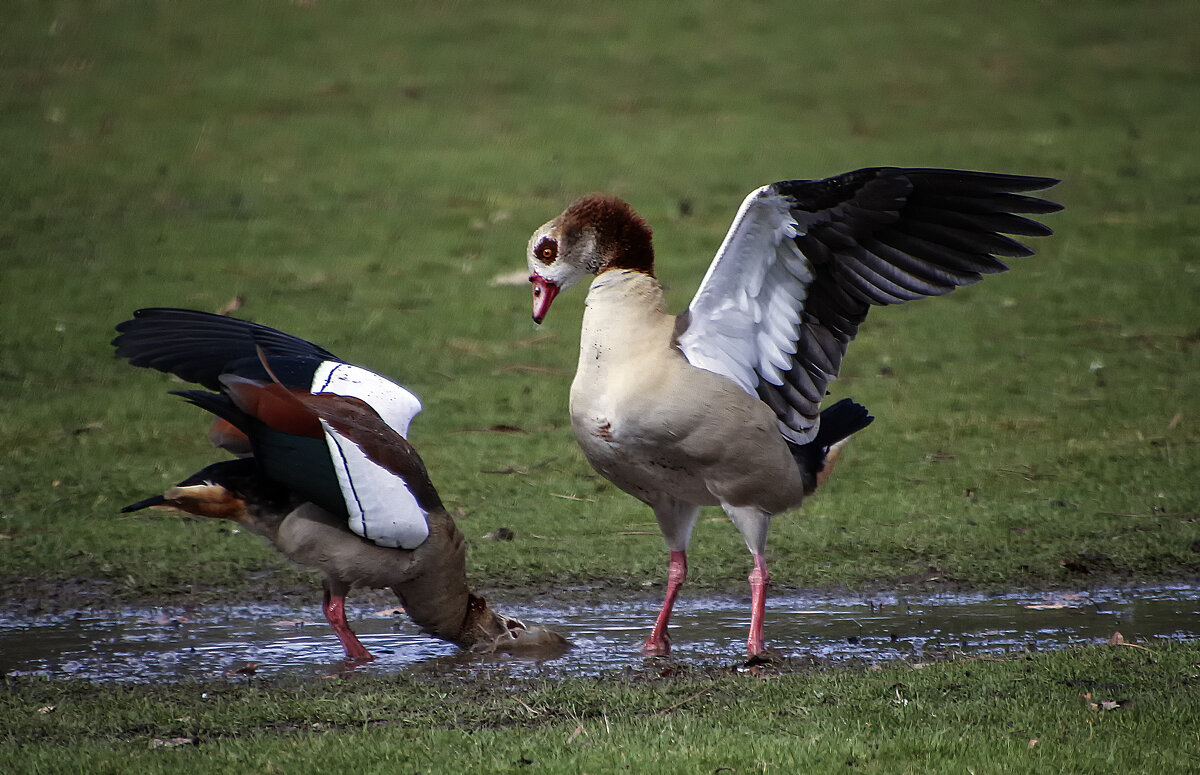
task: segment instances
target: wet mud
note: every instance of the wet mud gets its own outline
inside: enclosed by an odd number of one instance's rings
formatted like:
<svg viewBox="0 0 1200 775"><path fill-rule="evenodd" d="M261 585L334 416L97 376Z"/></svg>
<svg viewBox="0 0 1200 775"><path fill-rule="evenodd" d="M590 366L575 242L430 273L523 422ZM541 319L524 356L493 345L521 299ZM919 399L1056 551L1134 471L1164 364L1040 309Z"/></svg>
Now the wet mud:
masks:
<svg viewBox="0 0 1200 775"><path fill-rule="evenodd" d="M574 649L552 659L537 660L503 655L474 656L420 634L402 612L347 606L353 626L377 660L351 668L317 606L244 605L103 610L89 609L34 615L0 614L0 674L114 681L175 681L226 676L233 680L280 676L317 677L355 671L378 675L418 669L452 673L499 669L514 677L597 675L646 665L638 650L656 614L659 600L649 598L605 604L540 603L499 607L505 613L555 629L574 642ZM893 593L853 596L781 594L769 599L766 626L768 646L781 656L818 659L833 664L904 660L916 662L959 656L999 655L1106 642L1118 631L1126 642L1152 645L1156 640L1200 638L1200 588L1173 586L1046 593L908 595ZM748 623L748 601L738 597L695 597L680 599L672 624L673 660L698 667L734 666L742 655Z"/></svg>

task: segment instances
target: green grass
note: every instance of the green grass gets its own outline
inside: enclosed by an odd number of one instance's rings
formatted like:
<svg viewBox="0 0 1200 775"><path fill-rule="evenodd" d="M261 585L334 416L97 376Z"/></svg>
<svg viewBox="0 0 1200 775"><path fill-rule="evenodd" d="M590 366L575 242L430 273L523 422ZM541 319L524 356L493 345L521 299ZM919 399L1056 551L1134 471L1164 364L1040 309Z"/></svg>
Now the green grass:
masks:
<svg viewBox="0 0 1200 775"><path fill-rule="evenodd" d="M269 571L276 585L306 580L254 541L213 524L117 515L117 509L211 462L198 413L163 394L175 384L110 357L111 327L141 305L181 305L213 310L242 295L245 315L306 337L414 387L427 405L412 435L472 543L472 577L489 586L611 583L631 587L662 576L663 550L649 511L594 475L576 448L565 418L583 293L567 294L541 330L530 323L528 288L491 286L493 276L522 269L526 235L579 193L600 189L628 197L655 226L660 270L675 309L684 308L744 192L764 182L883 163L969 167L1061 176L1064 213L1047 218L1058 232L1010 273L940 300L873 312L834 389L866 403L879 419L854 444L830 487L798 512L776 520L769 547L775 583L784 586L892 584L921 575L979 587L1194 576L1200 567L1197 333L1200 163L1190 149L1200 108L1192 4L944 4L760 5L733 15L721 5L613 6L581 13L550 3L442 10L335 3L20 3L4 8L0 89L0 386L0 455L0 588L84 578L111 582L110 594L169 594L210 587L250 590L243 579ZM737 533L717 515L697 528L692 583L712 587L742 586L749 562ZM499 525L516 531L512 544L477 541ZM485 433L503 424L523 433Z"/></svg>
<svg viewBox="0 0 1200 775"><path fill-rule="evenodd" d="M199 413L164 394L179 384L113 359L111 327L139 306L176 305L216 310L241 295L243 315L297 334L412 386L426 403L412 436L470 542L469 571L476 584L516 596L597 584L633 591L664 576L664 552L649 512L589 471L565 420L583 293L565 295L541 330L530 323L528 287L491 286L493 276L523 270L526 236L577 195L598 189L627 197L655 228L660 273L676 310L685 307L742 196L765 182L883 164L952 166L1063 177L1053 196L1067 205L1033 259L948 298L872 313L834 390L869 405L878 421L855 440L826 491L774 524L768 554L776 587L888 586L932 579L979 588L1191 579L1200 571L1200 327L1200 157L1193 151L1200 114L1199 14L1193 2L989 3L632 3L379 4L339 2L16 2L0 8L0 588L8 607L174 600L207 592L270 598L314 583L255 539L210 522L157 515L122 517L117 510L213 461ZM0 694L0 771L265 771L631 771L1181 772L1198 767L1196 646L1098 648L1015 660L862 670L787 670L766 680L691 671L511 683L501 675L454 682L423 674L311 684L120 686L8 680ZM737 532L715 513L696 527L691 586L742 591L749 561ZM1090 710L1083 695L1133 702L1114 711ZM500 525L516 531L512 543L480 540ZM151 747L175 736L197 745Z"/></svg>
<svg viewBox="0 0 1200 775"><path fill-rule="evenodd" d="M755 676L735 671L702 672L678 666L668 672L653 661L624 680L573 678L511 682L498 670L466 682L447 681L434 674L410 673L386 679L351 678L321 683L224 682L135 686L104 686L33 680L10 681L0 695L0 764L7 773L78 772L500 772L862 772L867 773L954 772L995 773L1190 772L1200 759L1200 649L1193 643L1143 649L1113 645L1016 658L863 669L816 670L790 665Z"/></svg>

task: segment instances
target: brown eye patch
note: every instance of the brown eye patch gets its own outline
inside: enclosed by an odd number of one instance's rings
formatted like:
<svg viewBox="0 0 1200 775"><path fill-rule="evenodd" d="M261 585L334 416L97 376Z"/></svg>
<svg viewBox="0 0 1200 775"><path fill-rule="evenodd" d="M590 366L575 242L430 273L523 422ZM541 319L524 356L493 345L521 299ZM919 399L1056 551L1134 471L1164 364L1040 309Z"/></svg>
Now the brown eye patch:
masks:
<svg viewBox="0 0 1200 775"><path fill-rule="evenodd" d="M558 249L557 242L553 239L548 237L542 239L535 248L534 254L537 259L543 263L548 265L554 262L558 254Z"/></svg>

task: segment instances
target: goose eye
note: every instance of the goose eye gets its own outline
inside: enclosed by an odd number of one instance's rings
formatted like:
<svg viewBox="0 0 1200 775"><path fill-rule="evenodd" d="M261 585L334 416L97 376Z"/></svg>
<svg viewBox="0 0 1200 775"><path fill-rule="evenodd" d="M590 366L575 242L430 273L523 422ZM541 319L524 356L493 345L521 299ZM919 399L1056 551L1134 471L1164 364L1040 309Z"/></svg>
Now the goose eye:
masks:
<svg viewBox="0 0 1200 775"><path fill-rule="evenodd" d="M541 261L546 264L550 264L556 259L558 250L556 241L550 238L544 238L535 249L535 256Z"/></svg>

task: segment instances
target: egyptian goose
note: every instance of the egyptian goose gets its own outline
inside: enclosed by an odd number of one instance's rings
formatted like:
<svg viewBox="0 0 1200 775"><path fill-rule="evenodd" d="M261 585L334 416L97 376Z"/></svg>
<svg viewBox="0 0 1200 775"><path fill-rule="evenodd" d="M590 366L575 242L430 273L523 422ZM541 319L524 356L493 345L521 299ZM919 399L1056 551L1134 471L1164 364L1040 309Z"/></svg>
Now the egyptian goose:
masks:
<svg viewBox="0 0 1200 775"><path fill-rule="evenodd" d="M1058 182L1049 178L936 169L868 168L821 180L782 181L758 188L746 197L687 311L670 316L654 271L651 230L625 201L606 195L586 195L536 231L527 245L535 322L541 323L557 293L592 275L582 326L579 364L570 392L571 426L588 460L599 473L652 508L670 551L665 601L642 651L649 655L669 653L668 621L687 572L686 549L701 506L720 505L743 536L753 558L748 656L755 658L764 650L763 623L768 572L764 554L770 516L799 505L817 486L829 449L872 421L865 408L845 399L819 413L820 404L869 308L943 294L1008 268L994 256L1029 256L1033 251L1002 234L1046 236L1050 228L1014 213L1049 213L1062 209L1057 204L1018 193L1047 189Z"/></svg>
<svg viewBox="0 0 1200 775"><path fill-rule="evenodd" d="M136 366L152 367L208 389L172 392L217 416L209 435L214 444L244 457L212 464L159 495L128 506L126 512L153 506L173 507L199 515L232 520L269 540L285 557L324 574L324 613L351 662L373 659L345 620L344 599L352 587L392 588L410 617L428 634L472 650L557 651L567 642L555 633L492 612L483 598L471 592L465 575L465 540L444 508L418 454L404 437L421 404L413 393L372 372L339 359L325 349L297 337L243 320L186 309L153 308L136 311L132 319L117 325L116 352Z"/></svg>

